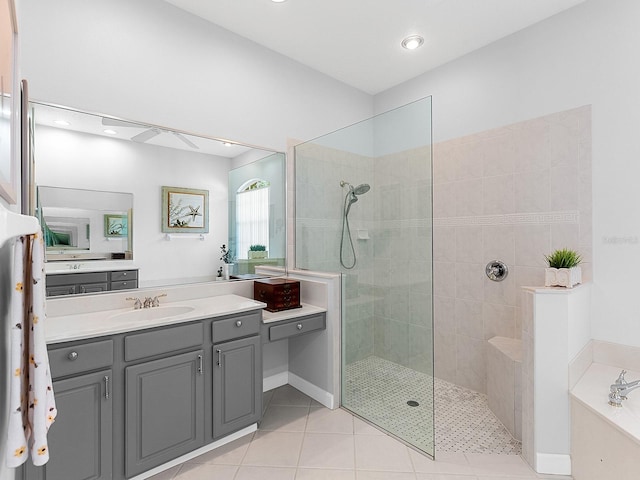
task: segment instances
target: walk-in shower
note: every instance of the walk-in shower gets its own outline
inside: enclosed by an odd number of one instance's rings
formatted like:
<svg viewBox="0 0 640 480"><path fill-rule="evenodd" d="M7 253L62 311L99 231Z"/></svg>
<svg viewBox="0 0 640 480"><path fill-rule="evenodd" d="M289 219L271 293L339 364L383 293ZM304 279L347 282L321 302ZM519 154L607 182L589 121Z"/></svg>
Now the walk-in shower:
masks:
<svg viewBox="0 0 640 480"><path fill-rule="evenodd" d="M427 98L295 147L296 193L296 267L315 271L338 272L342 273L341 378L341 406L430 455L434 455L434 439L432 289L431 99Z"/></svg>
<svg viewBox="0 0 640 480"><path fill-rule="evenodd" d="M369 184L361 184L356 187L345 181L341 180L339 185L342 187L348 187L348 190L345 196L344 201L343 211L342 230L340 242L340 262L342 266L347 269L353 269L357 263L357 259L353 242L348 216L352 205L358 201L358 196L362 195L368 192L371 188ZM350 247L349 254L351 256L351 260L345 259L345 246ZM348 244L344 242L346 234L348 242Z"/></svg>

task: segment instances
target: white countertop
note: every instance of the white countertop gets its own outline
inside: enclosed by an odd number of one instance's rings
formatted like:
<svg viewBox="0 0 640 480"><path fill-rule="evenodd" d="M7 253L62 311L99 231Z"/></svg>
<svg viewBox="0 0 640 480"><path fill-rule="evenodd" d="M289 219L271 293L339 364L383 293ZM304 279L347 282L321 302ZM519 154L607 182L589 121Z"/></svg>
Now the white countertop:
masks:
<svg viewBox="0 0 640 480"><path fill-rule="evenodd" d="M609 386L614 383L622 369L602 364L593 363L573 389L571 393L572 397L634 441L640 444L640 389L630 392L627 400L623 400L622 407L616 407L608 404ZM640 372L628 371L626 375L627 381L630 382L640 379Z"/></svg>
<svg viewBox="0 0 640 480"><path fill-rule="evenodd" d="M131 307L105 311L48 317L46 325L46 340L48 344L84 339L162 326L256 310L264 308L266 304L238 295L229 294L181 301L161 303L161 307L186 306L193 307L193 310L186 313L166 318L150 320L143 319L119 318L116 315L133 311Z"/></svg>
<svg viewBox="0 0 640 480"><path fill-rule="evenodd" d="M324 308L302 303L302 308L298 308L290 309L278 312L269 312L265 310L263 312L263 323L266 324L302 317L328 311Z"/></svg>
<svg viewBox="0 0 640 480"><path fill-rule="evenodd" d="M132 270L139 268L130 260L115 260L93 261L68 261L51 262L51 261L45 262L45 273L50 275L57 274L87 273L109 271Z"/></svg>

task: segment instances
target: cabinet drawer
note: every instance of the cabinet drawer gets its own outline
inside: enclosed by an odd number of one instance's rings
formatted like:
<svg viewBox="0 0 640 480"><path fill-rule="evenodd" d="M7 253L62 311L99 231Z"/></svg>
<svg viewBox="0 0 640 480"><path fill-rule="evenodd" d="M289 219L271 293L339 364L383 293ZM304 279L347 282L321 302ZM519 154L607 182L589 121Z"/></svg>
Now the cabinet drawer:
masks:
<svg viewBox="0 0 640 480"><path fill-rule="evenodd" d="M137 288L138 286L136 278L131 280L121 281L112 281L111 284L111 290L120 290Z"/></svg>
<svg viewBox="0 0 640 480"><path fill-rule="evenodd" d="M261 312L257 312L249 314L236 316L221 320L214 321L212 328L212 339L213 343L223 342L234 338L238 338L251 335L258 334L260 330Z"/></svg>
<svg viewBox="0 0 640 480"><path fill-rule="evenodd" d="M137 270L128 270L124 271L115 271L111 272L111 281L113 282L120 281L137 279Z"/></svg>
<svg viewBox="0 0 640 480"><path fill-rule="evenodd" d="M132 335L125 337L125 361L131 361L172 352L193 347L198 347L202 345L203 341L203 324L199 322L191 324Z"/></svg>
<svg viewBox="0 0 640 480"><path fill-rule="evenodd" d="M269 339L273 341L300 335L314 331L326 329L326 317L324 313L296 320L284 324L269 326Z"/></svg>
<svg viewBox="0 0 640 480"><path fill-rule="evenodd" d="M51 275L46 275L46 283L47 287L64 285L79 284L102 283L108 282L108 272L90 272L88 273L75 273Z"/></svg>
<svg viewBox="0 0 640 480"><path fill-rule="evenodd" d="M113 343L111 339L103 341L59 348L49 350L48 354L53 378L70 375L105 367L111 366L113 362Z"/></svg>

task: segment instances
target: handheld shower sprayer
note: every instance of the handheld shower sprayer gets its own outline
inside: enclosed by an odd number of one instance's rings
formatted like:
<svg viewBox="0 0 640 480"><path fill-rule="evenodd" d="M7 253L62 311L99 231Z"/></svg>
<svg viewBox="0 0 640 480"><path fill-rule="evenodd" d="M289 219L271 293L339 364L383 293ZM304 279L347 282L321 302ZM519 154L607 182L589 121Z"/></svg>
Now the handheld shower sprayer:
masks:
<svg viewBox="0 0 640 480"><path fill-rule="evenodd" d="M362 195L368 192L371 188L369 184L361 184L356 187L343 180L339 183L341 187L349 186L349 190L345 196L343 211L343 218L342 233L340 247L340 262L343 267L347 269L351 269L355 267L356 263L356 256L352 238L351 235L348 217L352 204L358 201L358 196ZM346 263L343 257L345 229L347 232L353 258L353 263L349 264Z"/></svg>

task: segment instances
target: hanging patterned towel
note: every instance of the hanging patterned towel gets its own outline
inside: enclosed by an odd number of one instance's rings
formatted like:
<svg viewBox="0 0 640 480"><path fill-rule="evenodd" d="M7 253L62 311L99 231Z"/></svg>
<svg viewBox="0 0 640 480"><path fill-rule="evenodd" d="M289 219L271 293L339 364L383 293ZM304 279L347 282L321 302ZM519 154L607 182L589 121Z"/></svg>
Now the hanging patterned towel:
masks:
<svg viewBox="0 0 640 480"><path fill-rule="evenodd" d="M44 249L40 234L17 238L14 249L13 286L11 308L11 362L10 407L7 454L7 467L16 467L24 463L30 454L34 465L39 466L45 464L49 458L47 439L47 433L57 414L52 385L44 331L45 302Z"/></svg>

